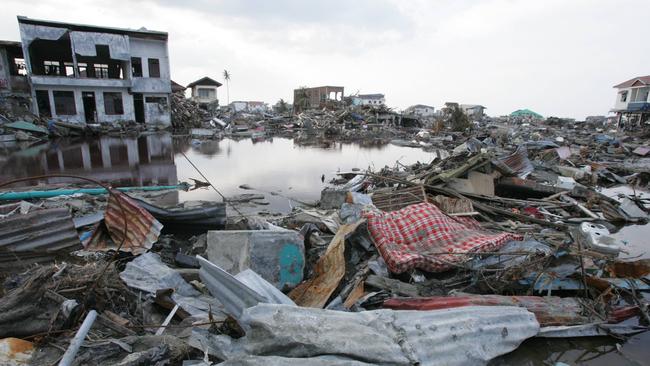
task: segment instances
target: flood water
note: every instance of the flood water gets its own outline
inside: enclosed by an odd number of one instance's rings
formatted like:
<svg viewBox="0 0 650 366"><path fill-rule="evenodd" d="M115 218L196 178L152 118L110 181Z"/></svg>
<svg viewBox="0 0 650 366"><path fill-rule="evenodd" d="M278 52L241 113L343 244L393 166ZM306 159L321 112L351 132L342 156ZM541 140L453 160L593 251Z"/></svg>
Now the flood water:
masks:
<svg viewBox="0 0 650 366"><path fill-rule="evenodd" d="M117 186L166 185L184 181L192 183L191 178L204 180L190 162L194 164L225 197L247 193L262 193L270 205L262 207L272 212L289 213L296 202L286 197L305 202L316 202L320 197L320 192L338 172L349 172L354 168L365 169L370 167L376 170L386 166L394 167L397 161L403 164L419 162L429 163L437 155L422 150L388 144L378 145L363 145L347 143L331 143L324 147L303 147L293 143L292 139L278 138L256 141L251 139L233 140L229 139L204 141L200 144L188 137L173 137L168 134L156 134L135 138L102 137L91 140L61 140L23 149L18 146L5 147L0 153L0 181L46 174L70 174L91 178ZM167 198L165 205L192 200L222 201L220 195L207 187L187 192L181 191ZM57 183L74 181L68 178L48 178L47 183ZM249 190L238 188L245 184L255 189Z"/></svg>
<svg viewBox="0 0 650 366"><path fill-rule="evenodd" d="M364 145L349 143L333 143L325 147L303 147L286 138L276 138L262 141L226 139L195 144L190 137L174 137L169 134L154 134L137 138L104 137L88 140L58 140L34 146L18 145L0 145L0 182L11 179L48 174L72 174L108 182L116 186L167 185L193 178L204 180L183 155L187 156L224 195L229 196L245 193L278 192L276 195L264 193L269 205L258 207L272 212L289 212L296 203L285 197L303 201L317 201L325 184L339 172L348 172L354 168L378 170L385 166L394 167L397 161L403 164L411 164L417 161L428 163L437 155L417 149L392 145ZM608 338L570 339L551 340L532 339L510 354L493 361L493 365L554 365L557 361L573 365L647 365L650 358L650 333L645 333L620 343L620 352L616 340ZM617 239L626 240L630 256L650 257L647 253L649 226L626 226L614 235ZM189 200L221 200L220 196L211 189L204 188L188 192L181 191L165 195L160 203L170 205ZM47 183L66 183L69 178L49 178ZM253 191L238 188L244 184L257 189ZM619 191L605 189L604 194L613 195Z"/></svg>

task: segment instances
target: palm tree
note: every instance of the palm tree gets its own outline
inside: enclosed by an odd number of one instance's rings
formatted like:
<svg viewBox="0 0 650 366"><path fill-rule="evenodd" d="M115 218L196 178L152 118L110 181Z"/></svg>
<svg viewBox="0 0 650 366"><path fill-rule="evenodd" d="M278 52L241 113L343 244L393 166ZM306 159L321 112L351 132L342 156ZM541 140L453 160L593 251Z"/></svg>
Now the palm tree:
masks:
<svg viewBox="0 0 650 366"><path fill-rule="evenodd" d="M223 77L226 83L227 89L227 105L229 105L229 83L231 76L231 74L226 70L224 70L223 75Z"/></svg>

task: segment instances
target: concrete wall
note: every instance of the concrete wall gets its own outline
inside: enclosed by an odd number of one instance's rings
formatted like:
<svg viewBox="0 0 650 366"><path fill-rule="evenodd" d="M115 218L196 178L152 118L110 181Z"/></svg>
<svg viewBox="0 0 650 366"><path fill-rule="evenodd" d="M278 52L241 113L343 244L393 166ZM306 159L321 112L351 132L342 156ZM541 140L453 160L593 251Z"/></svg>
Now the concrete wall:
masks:
<svg viewBox="0 0 650 366"><path fill-rule="evenodd" d="M149 78L148 62L147 58L156 58L159 60L160 68L160 79L170 79L169 59L167 52L167 44L163 41L142 39L132 37L128 38L130 43L131 57L139 57L142 59L143 69L143 78Z"/></svg>
<svg viewBox="0 0 650 366"><path fill-rule="evenodd" d="M432 107L416 107L411 109L408 111L414 114L417 115L424 117L428 117L436 115L435 114L435 109Z"/></svg>
<svg viewBox="0 0 650 366"><path fill-rule="evenodd" d="M618 90L616 97L614 109L618 110L622 110L627 109L629 103L632 96L631 88L623 88ZM625 91L627 91L627 98L625 102L621 101L621 93Z"/></svg>
<svg viewBox="0 0 650 366"><path fill-rule="evenodd" d="M355 105L382 105L386 104L386 98L376 99L356 98L354 98L353 103Z"/></svg>
<svg viewBox="0 0 650 366"><path fill-rule="evenodd" d="M98 122L111 122L127 120L135 120L133 97L121 88L78 88L65 86L49 87L38 86L35 90L47 90L49 96L52 118L64 121L81 123L86 121L84 111L82 96L82 92L94 92ZM57 115L53 95L53 91L70 91L74 92L76 113L75 115ZM120 92L122 95L122 99L124 114L118 115L106 115L105 110L103 92Z"/></svg>
<svg viewBox="0 0 650 366"><path fill-rule="evenodd" d="M10 80L9 67L8 63L6 50L4 48L0 48L0 92L6 92L10 90Z"/></svg>
<svg viewBox="0 0 650 366"><path fill-rule="evenodd" d="M148 123L164 124L166 125L171 123L170 108L169 99L167 94L143 94L145 102L145 121ZM158 97L166 99L164 103L157 103L147 102L147 97Z"/></svg>

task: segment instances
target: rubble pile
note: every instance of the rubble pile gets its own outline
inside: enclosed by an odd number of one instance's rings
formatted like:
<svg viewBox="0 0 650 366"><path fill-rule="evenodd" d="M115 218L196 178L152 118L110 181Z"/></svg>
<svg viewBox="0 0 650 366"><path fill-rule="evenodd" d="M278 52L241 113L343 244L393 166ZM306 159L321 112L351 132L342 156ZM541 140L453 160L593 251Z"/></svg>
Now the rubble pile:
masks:
<svg viewBox="0 0 650 366"><path fill-rule="evenodd" d="M265 198L251 193L228 198L225 203L187 203L174 207L160 207L136 190L114 191L52 187L1 193L0 264L3 285L0 294L0 342L10 347L19 341L29 364L52 364L61 359L84 365L107 364L359 364L484 364L518 348L525 339L607 336L620 339L649 330L648 300L650 267L647 259L638 259L614 233L627 225L646 224L650 217L650 201L639 193L648 186L646 150L642 134L612 138L606 132L569 124L540 123L535 127L482 121L492 126L466 132L399 129L398 136L412 137L419 147L440 151L432 162L342 173L324 190L318 207L300 206L284 216L242 216L240 209ZM340 136L379 115L372 109L304 111L292 123L320 131L336 130ZM229 134L288 129L289 119L234 113L212 119L210 125ZM618 196L603 195L601 187L630 186ZM189 189L182 185L159 189ZM208 184L195 179L196 188ZM10 355L0 352L1 362Z"/></svg>
<svg viewBox="0 0 650 366"><path fill-rule="evenodd" d="M175 129L185 129L198 127L202 127L204 120L208 119L209 113L200 107L198 103L190 99L185 98L182 94L176 93L172 93L170 96L172 127Z"/></svg>

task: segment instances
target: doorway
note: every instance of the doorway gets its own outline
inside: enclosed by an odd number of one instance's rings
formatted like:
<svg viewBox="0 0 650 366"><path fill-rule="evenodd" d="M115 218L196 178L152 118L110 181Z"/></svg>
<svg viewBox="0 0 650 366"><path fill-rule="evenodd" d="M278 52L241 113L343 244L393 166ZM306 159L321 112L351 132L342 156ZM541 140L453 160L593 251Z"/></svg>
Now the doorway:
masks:
<svg viewBox="0 0 650 366"><path fill-rule="evenodd" d="M141 93L133 93L134 109L136 122L141 123L145 123L144 105L144 101L143 94Z"/></svg>
<svg viewBox="0 0 650 366"><path fill-rule="evenodd" d="M36 98L39 116L42 117L49 118L52 116L49 96L49 92L46 90L36 90Z"/></svg>
<svg viewBox="0 0 650 366"><path fill-rule="evenodd" d="M85 120L88 123L97 121L96 114L97 116L96 109L96 105L95 96L94 92L82 92L82 98L84 110Z"/></svg>

